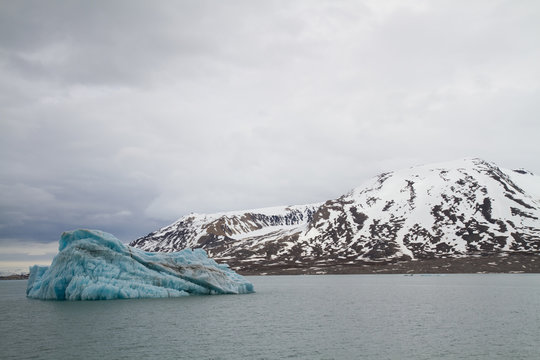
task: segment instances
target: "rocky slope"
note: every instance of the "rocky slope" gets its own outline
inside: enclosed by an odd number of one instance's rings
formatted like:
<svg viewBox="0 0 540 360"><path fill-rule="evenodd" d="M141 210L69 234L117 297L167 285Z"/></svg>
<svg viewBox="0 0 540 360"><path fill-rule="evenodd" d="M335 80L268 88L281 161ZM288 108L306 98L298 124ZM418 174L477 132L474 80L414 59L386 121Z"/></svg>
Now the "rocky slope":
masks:
<svg viewBox="0 0 540 360"><path fill-rule="evenodd" d="M217 260L229 263L232 267L245 272L264 272L269 269L321 269L353 267L377 264L390 264L420 260L508 254L539 254L540 247L540 178L524 170L504 170L491 163L478 159L465 159L454 162L415 167L409 169L381 174L337 199L318 204L272 208L207 215L192 214L183 217L173 224L132 242L131 245L149 251L176 251L187 247L204 249Z"/></svg>

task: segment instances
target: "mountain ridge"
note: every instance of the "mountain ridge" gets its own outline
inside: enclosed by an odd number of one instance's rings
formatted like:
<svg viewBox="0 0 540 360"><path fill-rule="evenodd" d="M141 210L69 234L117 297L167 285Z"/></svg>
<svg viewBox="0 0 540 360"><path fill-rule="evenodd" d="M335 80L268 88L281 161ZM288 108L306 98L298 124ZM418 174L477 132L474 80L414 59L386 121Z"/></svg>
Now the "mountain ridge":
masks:
<svg viewBox="0 0 540 360"><path fill-rule="evenodd" d="M483 254L524 253L537 254L540 250L540 178L525 170L504 170L492 163L476 158L467 158L451 162L420 166L384 173L372 178L338 198L315 204L278 207L210 214L189 214L170 225L134 241L130 245L149 251L177 251L187 247L201 247L217 260L227 263L237 270L260 272L267 268L306 269L334 266L358 266L368 264L384 264L441 258L457 258Z"/></svg>

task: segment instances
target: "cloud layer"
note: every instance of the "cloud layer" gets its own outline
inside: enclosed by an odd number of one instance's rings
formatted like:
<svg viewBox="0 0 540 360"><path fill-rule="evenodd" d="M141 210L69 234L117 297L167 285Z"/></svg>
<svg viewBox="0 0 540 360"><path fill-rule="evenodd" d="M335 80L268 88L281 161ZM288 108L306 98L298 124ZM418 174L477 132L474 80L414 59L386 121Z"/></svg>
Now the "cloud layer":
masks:
<svg viewBox="0 0 540 360"><path fill-rule="evenodd" d="M0 2L0 237L4 244L16 241L50 242L58 239L63 230L81 227L99 228L111 232L127 242L190 212L207 212L321 201L336 197L381 171L475 155L508 167L524 167L539 173L540 47L538 42L540 7L537 1L411 1L226 1L115 1L96 3L84 1L24 1Z"/></svg>

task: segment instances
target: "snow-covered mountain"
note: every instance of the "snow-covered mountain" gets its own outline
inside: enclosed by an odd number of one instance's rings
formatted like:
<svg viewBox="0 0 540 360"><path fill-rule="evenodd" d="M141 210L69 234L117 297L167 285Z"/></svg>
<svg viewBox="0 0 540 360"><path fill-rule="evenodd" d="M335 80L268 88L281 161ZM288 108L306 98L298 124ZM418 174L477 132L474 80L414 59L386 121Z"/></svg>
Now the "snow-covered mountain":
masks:
<svg viewBox="0 0 540 360"><path fill-rule="evenodd" d="M186 248L204 248L212 257L238 268L254 266L310 266L383 262L391 262L401 260L456 257L492 253L538 253L540 248L540 177L523 170L506 170L480 159L464 159L458 161L417 167L381 174L337 199L310 205L280 207L205 215L191 213L172 224L129 244L147 251L176 251Z"/></svg>
<svg viewBox="0 0 540 360"><path fill-rule="evenodd" d="M290 235L304 232L312 219L313 215L322 204L317 204L276 207L211 214L192 214L184 216L174 223L133 242L129 245L148 251L163 252L177 251L186 248L204 248L209 254L220 258L229 257L238 257L238 253L253 252L260 252L268 243L279 242Z"/></svg>

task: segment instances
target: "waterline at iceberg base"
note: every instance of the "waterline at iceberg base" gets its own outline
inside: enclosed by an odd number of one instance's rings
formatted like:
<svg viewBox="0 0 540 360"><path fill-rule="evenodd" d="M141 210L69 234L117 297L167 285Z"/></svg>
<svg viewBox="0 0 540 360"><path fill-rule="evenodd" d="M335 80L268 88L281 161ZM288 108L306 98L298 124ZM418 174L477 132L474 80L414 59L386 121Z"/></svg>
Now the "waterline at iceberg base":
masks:
<svg viewBox="0 0 540 360"><path fill-rule="evenodd" d="M31 298L57 300L90 300L174 297L190 295L223 294L241 294L254 292L253 285L226 265L222 265L209 258L203 249L187 249L173 253L150 253L125 245L111 234L96 230L76 230L63 233L59 245L59 252L48 267L36 265L31 267L27 288L27 296Z"/></svg>

